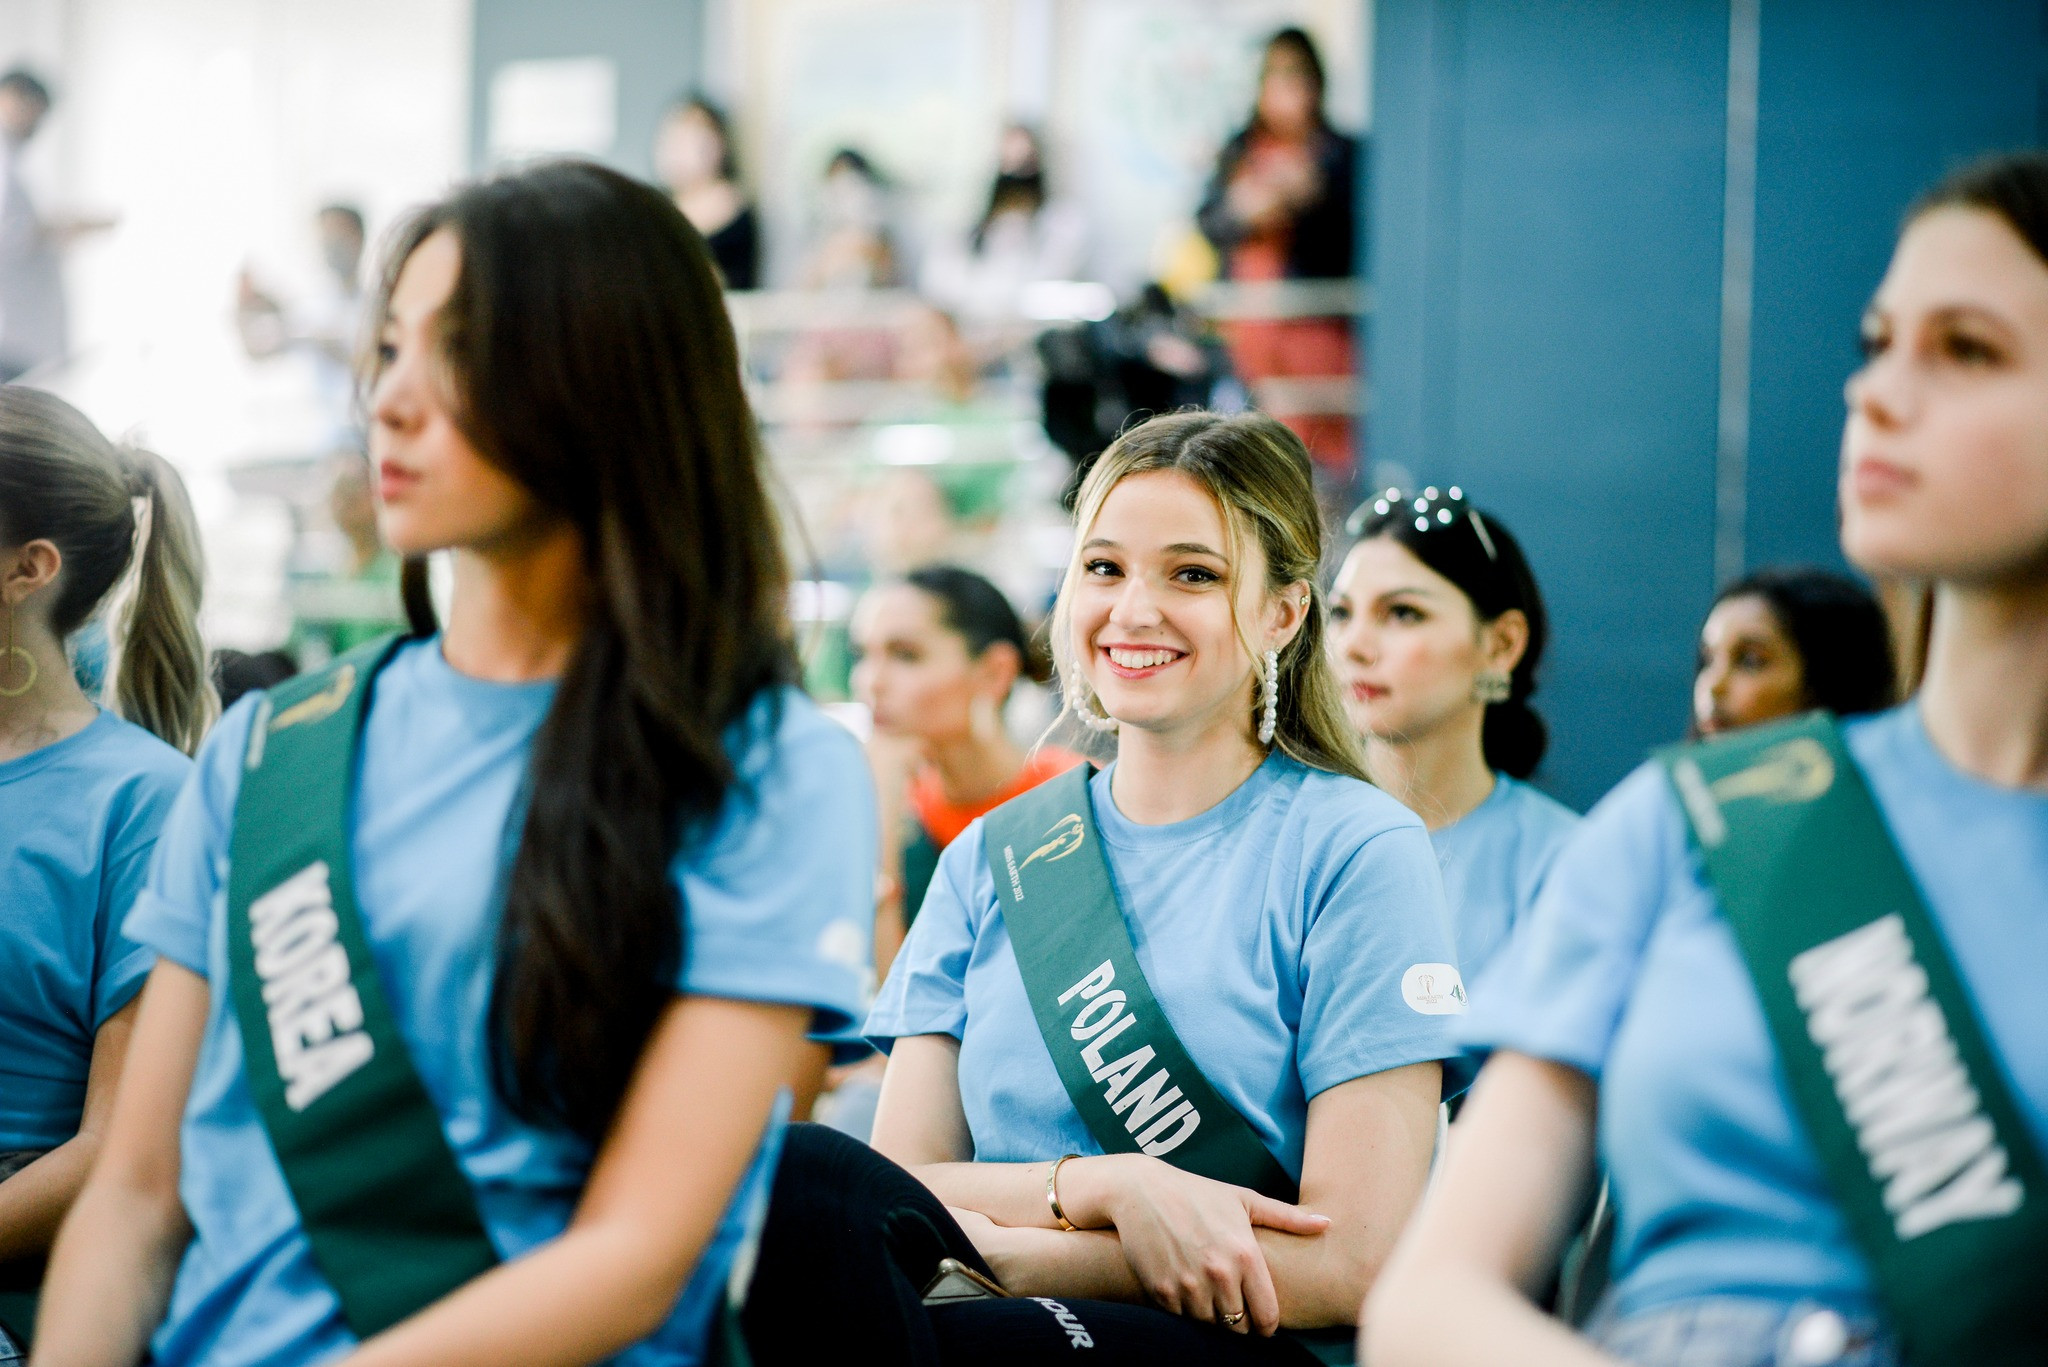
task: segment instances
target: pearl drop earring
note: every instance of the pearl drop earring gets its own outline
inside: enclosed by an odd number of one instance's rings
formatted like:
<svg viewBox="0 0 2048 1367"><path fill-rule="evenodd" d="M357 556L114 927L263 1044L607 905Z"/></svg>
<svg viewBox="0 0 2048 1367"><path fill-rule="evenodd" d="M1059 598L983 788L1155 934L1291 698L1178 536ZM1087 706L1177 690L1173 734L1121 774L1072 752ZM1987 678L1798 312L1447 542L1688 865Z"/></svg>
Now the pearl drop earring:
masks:
<svg viewBox="0 0 2048 1367"><path fill-rule="evenodd" d="M1262 746L1271 744L1277 729L1278 678L1278 651L1269 649L1265 654L1265 673L1263 687L1263 713L1258 732L1258 740Z"/></svg>

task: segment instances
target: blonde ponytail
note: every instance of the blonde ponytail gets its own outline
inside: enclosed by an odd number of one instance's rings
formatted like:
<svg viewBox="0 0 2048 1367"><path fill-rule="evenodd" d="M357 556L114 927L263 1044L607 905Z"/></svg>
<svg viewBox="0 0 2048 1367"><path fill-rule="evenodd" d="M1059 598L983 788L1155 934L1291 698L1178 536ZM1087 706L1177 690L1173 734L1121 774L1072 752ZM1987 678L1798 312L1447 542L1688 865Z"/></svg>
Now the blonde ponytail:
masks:
<svg viewBox="0 0 2048 1367"><path fill-rule="evenodd" d="M208 678L205 648L196 622L205 575L197 525L181 478L159 455L141 449L126 452L137 496L146 499L135 588L121 630L116 670L110 688L117 712L190 755L218 714L218 699Z"/></svg>

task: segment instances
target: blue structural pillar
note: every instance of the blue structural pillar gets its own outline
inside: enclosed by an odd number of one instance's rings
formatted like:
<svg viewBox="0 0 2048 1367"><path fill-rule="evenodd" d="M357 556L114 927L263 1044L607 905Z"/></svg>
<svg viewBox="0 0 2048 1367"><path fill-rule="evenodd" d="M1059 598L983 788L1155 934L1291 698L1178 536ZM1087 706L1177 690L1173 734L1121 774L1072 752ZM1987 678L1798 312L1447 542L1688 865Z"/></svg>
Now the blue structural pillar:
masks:
<svg viewBox="0 0 2048 1367"><path fill-rule="evenodd" d="M1836 562L1833 471L1859 310L1882 270L1900 214L1917 190L1969 155L2036 143L2041 135L2044 19L2041 0L1871 0L1855 5L1803 0L1378 0L1375 27L1375 100L1368 267L1377 301L1370 325L1368 459L1437 484L1456 482L1518 532L1547 591L1555 635L1537 703L1551 724L1554 750L1540 778L1564 799L1586 806L1656 745L1683 734L1697 627L1720 579L1763 562Z"/></svg>

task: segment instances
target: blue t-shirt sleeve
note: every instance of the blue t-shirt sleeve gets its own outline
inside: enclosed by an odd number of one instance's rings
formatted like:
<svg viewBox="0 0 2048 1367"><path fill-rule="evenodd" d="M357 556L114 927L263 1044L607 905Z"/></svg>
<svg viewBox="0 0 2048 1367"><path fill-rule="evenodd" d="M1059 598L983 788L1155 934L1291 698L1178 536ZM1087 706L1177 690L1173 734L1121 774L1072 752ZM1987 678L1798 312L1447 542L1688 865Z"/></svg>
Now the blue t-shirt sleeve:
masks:
<svg viewBox="0 0 2048 1367"><path fill-rule="evenodd" d="M1427 1010L1410 1002L1409 971L1419 965L1455 965L1439 866L1426 831L1417 823L1382 829L1354 848L1318 887L1311 886L1313 919L1304 936L1298 1070L1304 1093L1309 1098L1342 1083L1404 1065L1448 1058L1458 1050L1448 1025L1454 1008L1428 994Z"/></svg>
<svg viewBox="0 0 2048 1367"><path fill-rule="evenodd" d="M976 921L994 909L995 891L986 869L982 821L977 819L943 851L920 909L868 1017L864 1031L871 1042L886 1052L897 1038L925 1034L945 1034L961 1039L966 1026L965 979L973 949Z"/></svg>
<svg viewBox="0 0 2048 1367"><path fill-rule="evenodd" d="M856 1019L871 979L873 902L879 843L872 779L857 741L798 694L758 701L746 725L756 737L747 747L718 823L705 839L681 850L674 867L686 914L685 963L677 986L684 993L814 1007L814 1033L832 1036ZM781 716L772 737L766 734L768 718L778 708Z"/></svg>
<svg viewBox="0 0 2048 1367"><path fill-rule="evenodd" d="M157 839L192 767L180 755L136 777L124 796L124 809L108 833L105 876L95 924L97 970L92 991L93 1027L95 1031L131 1001L147 977L155 957L153 951L127 937L122 927L143 890Z"/></svg>
<svg viewBox="0 0 2048 1367"><path fill-rule="evenodd" d="M208 975L207 952L210 924L217 911L223 911L233 811L257 697L253 694L233 706L209 734L184 785L170 807L157 840L146 880L123 927L127 937L201 976Z"/></svg>
<svg viewBox="0 0 2048 1367"><path fill-rule="evenodd" d="M1628 777L1590 812L1556 856L1527 919L1471 989L1472 1006L1458 1030L1462 1044L1476 1050L1506 1049L1574 1066L1597 1079L1634 985L1645 945L1674 882L1691 867L1683 823L1660 768L1650 763Z"/></svg>

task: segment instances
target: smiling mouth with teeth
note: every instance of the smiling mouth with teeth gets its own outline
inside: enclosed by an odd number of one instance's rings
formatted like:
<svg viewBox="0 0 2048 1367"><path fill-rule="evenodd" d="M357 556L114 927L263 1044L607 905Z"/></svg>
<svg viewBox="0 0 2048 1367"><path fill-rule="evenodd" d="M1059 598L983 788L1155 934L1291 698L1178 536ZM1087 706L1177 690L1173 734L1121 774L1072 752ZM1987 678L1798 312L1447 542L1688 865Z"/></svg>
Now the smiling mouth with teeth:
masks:
<svg viewBox="0 0 2048 1367"><path fill-rule="evenodd" d="M1107 647L1105 652L1113 663L1124 669L1145 669L1165 665L1179 658L1180 652L1162 649L1145 650L1113 647Z"/></svg>

